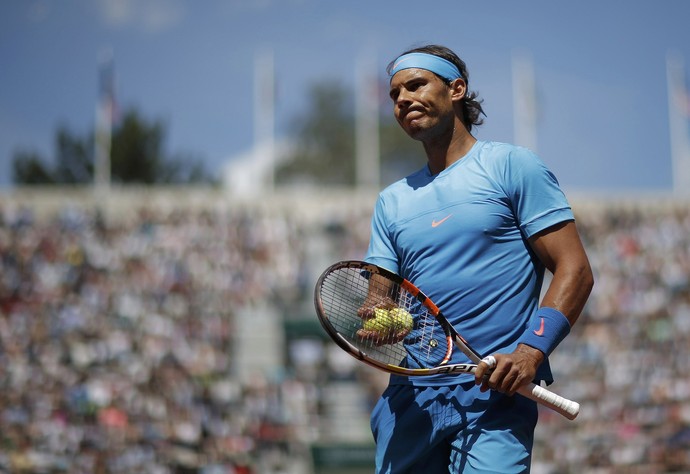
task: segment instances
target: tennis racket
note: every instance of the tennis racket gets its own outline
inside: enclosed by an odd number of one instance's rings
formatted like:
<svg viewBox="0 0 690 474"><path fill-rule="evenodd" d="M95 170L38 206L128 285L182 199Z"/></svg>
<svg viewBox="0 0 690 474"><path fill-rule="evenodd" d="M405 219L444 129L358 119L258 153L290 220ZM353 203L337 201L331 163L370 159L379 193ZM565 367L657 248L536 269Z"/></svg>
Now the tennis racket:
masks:
<svg viewBox="0 0 690 474"><path fill-rule="evenodd" d="M472 373L483 357L475 351L448 321L437 306L420 290L412 283L396 274L380 267L360 261L343 261L334 264L325 270L317 281L314 299L316 311L321 324L330 337L343 349L356 358L378 369L391 373L408 376L428 376L437 374ZM518 393L557 412L571 420L578 416L580 405L576 403L535 384L520 388ZM463 352L473 363L463 364L448 364L455 348Z"/></svg>

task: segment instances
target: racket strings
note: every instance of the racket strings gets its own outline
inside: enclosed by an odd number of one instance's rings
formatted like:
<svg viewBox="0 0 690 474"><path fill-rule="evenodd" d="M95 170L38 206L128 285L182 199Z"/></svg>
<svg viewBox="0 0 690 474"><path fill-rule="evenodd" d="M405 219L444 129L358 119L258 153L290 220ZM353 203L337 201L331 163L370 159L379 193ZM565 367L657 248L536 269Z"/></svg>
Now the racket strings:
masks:
<svg viewBox="0 0 690 474"><path fill-rule="evenodd" d="M320 292L322 307L329 323L344 339L368 357L389 365L417 368L431 368L444 363L449 351L448 340L443 329L429 310L413 295L391 281L380 279L372 282L367 273L358 268L339 268L324 279ZM414 320L412 329L405 333L403 338L398 339L395 332L365 330L364 325L368 308L370 317L375 308L387 311L398 308L410 313Z"/></svg>
<svg viewBox="0 0 690 474"><path fill-rule="evenodd" d="M410 357L417 362L420 367L424 368L437 366L447 362L448 357L452 351L452 346L444 330L430 310L419 301L416 296L406 291L401 289L399 300L401 306L407 311L414 315L415 323L415 330L413 334L413 340L408 341L407 350Z"/></svg>

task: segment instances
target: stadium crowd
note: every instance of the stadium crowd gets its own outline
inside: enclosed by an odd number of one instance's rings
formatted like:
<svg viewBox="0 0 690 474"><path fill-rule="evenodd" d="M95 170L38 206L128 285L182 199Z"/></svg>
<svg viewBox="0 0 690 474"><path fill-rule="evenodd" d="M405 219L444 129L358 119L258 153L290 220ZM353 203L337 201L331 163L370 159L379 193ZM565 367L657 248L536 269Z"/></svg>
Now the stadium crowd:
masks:
<svg viewBox="0 0 690 474"><path fill-rule="evenodd" d="M320 258L334 260L364 252L368 234L368 210L355 210L310 228L294 217L300 206L284 212L223 208L159 210L142 206L118 220L104 217L96 207L65 206L56 214L39 217L31 207L15 206L0 210L0 472L17 473L309 473L309 445L328 436L320 420L324 387L344 377L322 364L316 372L297 371L287 363L271 374L240 378L233 357L236 347L238 309L267 301L282 310L310 302L314 277L308 270L315 256L306 236L320 233L324 240L338 243ZM557 379L553 389L582 403L582 412L574 423L542 409L533 470L537 474L586 473L657 473L690 471L690 205L670 202L651 205L600 203L573 207L596 275L596 288L578 324L553 356ZM301 471L289 470L293 459L307 459Z"/></svg>
<svg viewBox="0 0 690 474"><path fill-rule="evenodd" d="M0 470L7 472L134 473L183 472L224 473L275 472L264 466L257 471L257 452L265 464L276 446L291 438L286 432L288 415L280 403L282 392L300 392L296 381L275 386L259 378L241 385L234 380L232 366L234 308L265 298L283 281L295 282L292 246L298 235L282 219L250 218L241 212L235 215L175 212L164 215L142 210L135 218L109 225L96 212L68 209L53 218L39 222L27 208L4 213L0 233L0 448Z"/></svg>
<svg viewBox="0 0 690 474"><path fill-rule="evenodd" d="M591 473L658 473L690 471L690 207L687 202L661 201L653 205L641 200L636 204L614 204L603 202L578 209L577 217L596 276L595 289L586 309L571 335L555 353L553 364L560 372L558 390L581 402L583 411L575 423L565 423L548 413L542 413L536 463L545 473L578 472L578 466Z"/></svg>

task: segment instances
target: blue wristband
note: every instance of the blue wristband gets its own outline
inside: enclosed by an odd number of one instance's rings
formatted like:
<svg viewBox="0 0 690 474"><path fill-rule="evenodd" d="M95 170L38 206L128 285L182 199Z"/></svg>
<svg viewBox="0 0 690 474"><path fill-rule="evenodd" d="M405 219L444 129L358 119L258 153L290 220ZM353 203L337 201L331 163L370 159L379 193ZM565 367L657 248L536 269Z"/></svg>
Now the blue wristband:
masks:
<svg viewBox="0 0 690 474"><path fill-rule="evenodd" d="M559 311L555 309L547 307L540 307L532 318L528 327L521 337L518 342L528 345L541 351L548 357L551 353L568 334L571 327L567 318Z"/></svg>

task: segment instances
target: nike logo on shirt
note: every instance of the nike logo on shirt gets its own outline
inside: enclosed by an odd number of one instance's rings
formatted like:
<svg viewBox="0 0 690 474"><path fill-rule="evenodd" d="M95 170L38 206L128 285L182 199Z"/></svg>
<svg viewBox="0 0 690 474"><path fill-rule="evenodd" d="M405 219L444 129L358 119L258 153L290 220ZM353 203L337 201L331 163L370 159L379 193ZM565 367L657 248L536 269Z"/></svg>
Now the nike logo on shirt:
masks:
<svg viewBox="0 0 690 474"><path fill-rule="evenodd" d="M432 221L432 227L434 228L442 224L443 223L453 215L451 214L448 215L439 221L433 220Z"/></svg>

